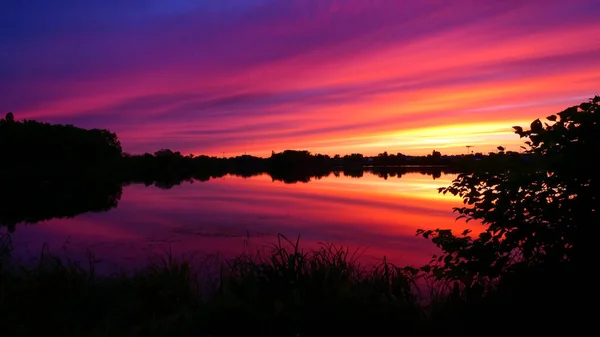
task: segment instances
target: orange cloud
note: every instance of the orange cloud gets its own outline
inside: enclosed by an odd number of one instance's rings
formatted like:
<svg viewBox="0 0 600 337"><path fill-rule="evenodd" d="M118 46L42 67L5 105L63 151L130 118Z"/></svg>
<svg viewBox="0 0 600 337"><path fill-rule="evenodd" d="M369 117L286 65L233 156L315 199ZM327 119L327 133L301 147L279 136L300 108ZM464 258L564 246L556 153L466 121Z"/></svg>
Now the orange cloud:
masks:
<svg viewBox="0 0 600 337"><path fill-rule="evenodd" d="M521 140L510 132L512 126L552 114L594 95L600 86L600 49L593 43L600 32L593 0L574 3L567 1L510 3L461 1L452 4L438 1L410 2L353 0L323 2L298 1L274 2L228 8L230 21L220 21L207 14L215 10L183 8L163 16L155 9L144 11L135 26L100 33L82 23L79 31L55 32L48 28L47 37L33 48L16 40L7 41L8 48L19 52L1 59L7 79L12 79L1 104L22 117L112 129L118 133L127 152L141 152L169 148L187 153L269 155L271 150L302 149L330 154L356 152L372 155L383 151L422 155L438 148L448 153L463 153L465 145L474 145L477 151L488 152L501 145L516 151ZM33 41L39 37L24 35L19 41Z"/></svg>

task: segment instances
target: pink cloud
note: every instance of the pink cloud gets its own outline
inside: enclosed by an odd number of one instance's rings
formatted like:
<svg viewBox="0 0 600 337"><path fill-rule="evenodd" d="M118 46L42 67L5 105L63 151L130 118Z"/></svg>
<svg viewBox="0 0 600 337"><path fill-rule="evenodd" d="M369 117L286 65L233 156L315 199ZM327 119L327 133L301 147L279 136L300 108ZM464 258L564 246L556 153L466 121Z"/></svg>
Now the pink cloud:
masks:
<svg viewBox="0 0 600 337"><path fill-rule="evenodd" d="M197 8L184 6L163 15L153 7L133 21L128 15L138 4L122 10L124 19L114 23L100 14L87 24L84 20L70 22L77 30L50 30L46 39L24 33L11 55L0 58L5 67L0 70L10 82L0 84L6 95L0 105L22 117L113 129L119 134L127 152L145 152L167 147L187 153L228 154L252 153L265 156L273 149L300 148L332 154L361 151L368 155L384 151L428 154L431 148L443 146L446 151L463 152L464 135L446 135L442 140L431 130L468 128L484 132L473 140L481 151L494 149L498 142L517 148L519 139L510 133L510 126L554 113L595 94L600 84L600 69L594 61L600 57L600 49L593 42L600 31L592 1L533 1L520 4L463 0L459 2L337 1L315 1L257 2L245 7ZM498 136L498 123L505 123L507 135ZM418 131L426 133L419 138L405 136ZM395 144L385 140L391 134L397 135Z"/></svg>

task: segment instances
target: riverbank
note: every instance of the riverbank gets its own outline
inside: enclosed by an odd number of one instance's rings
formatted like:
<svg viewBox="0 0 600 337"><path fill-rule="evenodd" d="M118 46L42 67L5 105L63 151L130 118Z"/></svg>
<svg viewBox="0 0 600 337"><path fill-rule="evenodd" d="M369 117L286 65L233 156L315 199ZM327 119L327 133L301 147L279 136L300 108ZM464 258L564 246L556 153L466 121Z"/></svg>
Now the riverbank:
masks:
<svg viewBox="0 0 600 337"><path fill-rule="evenodd" d="M329 245L310 252L302 251L298 242L281 237L270 252L262 254L244 254L222 265L217 278L207 278L191 261L179 259L169 255L139 270L100 276L95 273L93 256L89 261L70 261L43 250L36 265L25 266L10 257L10 236L3 236L0 251L0 325L4 336L265 336L388 335L392 332L402 336L445 335L480 335L485 328L485 335L499 335L523 329L539 332L565 328L570 325L567 314L574 311L566 305L568 292L563 279L548 279L539 271L524 273L518 282L498 283L486 290L456 283L450 284L434 280L433 276L419 269L393 266L384 259L372 267L361 267L350 250Z"/></svg>

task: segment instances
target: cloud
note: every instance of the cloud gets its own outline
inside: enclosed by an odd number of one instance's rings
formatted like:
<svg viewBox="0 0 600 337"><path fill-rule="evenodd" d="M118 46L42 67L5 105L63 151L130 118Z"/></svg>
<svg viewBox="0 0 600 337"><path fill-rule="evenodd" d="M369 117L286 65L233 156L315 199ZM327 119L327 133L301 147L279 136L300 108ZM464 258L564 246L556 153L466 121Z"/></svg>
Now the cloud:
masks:
<svg viewBox="0 0 600 337"><path fill-rule="evenodd" d="M87 127L104 127L117 131L127 151L142 152L168 147L185 152L216 154L224 152L266 154L276 147L305 148L333 154L359 148L371 154L383 151L421 153L433 146L443 146L449 151L463 152L463 142L477 142L481 149L494 149L498 142L519 148L510 131L504 137L496 126L505 123L506 127L553 113L595 94L600 84L600 67L594 61L600 57L600 49L593 42L600 32L600 23L595 19L600 11L593 1L571 1L486 2L467 0L452 2L432 0L424 1L331 0L321 1L234 1L204 2L181 0L167 3L160 1L33 1L26 3L10 0L2 7L7 19L0 20L0 42L10 52L0 54L0 108L16 112L17 118L32 118ZM405 136L433 130L457 130L466 125L477 132L468 137L447 133L443 139L434 135Z"/></svg>

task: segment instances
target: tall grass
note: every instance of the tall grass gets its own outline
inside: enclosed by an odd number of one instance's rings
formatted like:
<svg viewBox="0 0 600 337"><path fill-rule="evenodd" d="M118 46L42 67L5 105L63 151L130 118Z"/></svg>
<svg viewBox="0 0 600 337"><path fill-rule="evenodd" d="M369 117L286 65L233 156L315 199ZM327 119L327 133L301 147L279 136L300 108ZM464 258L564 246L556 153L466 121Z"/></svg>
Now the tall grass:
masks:
<svg viewBox="0 0 600 337"><path fill-rule="evenodd" d="M307 252L300 249L299 239L292 241L280 234L278 240L267 253L243 254L224 266L216 303L230 305L224 309L226 313L236 312L238 317L246 317L245 326L267 327L289 335L296 333L312 334L325 333L354 333L359 326L346 324L349 320L359 322L379 322L369 326L370 331L386 331L388 323L405 324L407 329L420 323L424 317L412 288L415 284L416 271L397 267L383 260L370 268L362 267L358 261L357 251L325 243L318 249Z"/></svg>
<svg viewBox="0 0 600 337"><path fill-rule="evenodd" d="M189 258L178 258L167 252L144 268L131 272L120 272L105 276L95 273L96 260L91 253L85 262L74 261L54 255L44 245L37 263L24 265L12 258L10 235L0 235L0 333L4 336L259 336L391 335L414 336L446 334L474 335L481 333L470 328L492 313L498 314L499 310L489 310L496 302L481 305L485 299L482 294L456 284L444 284L413 268L395 266L384 259L372 266L360 265L358 257L361 252L325 243L315 250L307 251L301 250L299 238L291 240L280 234L276 243L264 251L243 254L222 264L217 278L205 275L205 271ZM428 292L429 302L420 301L419 293ZM476 320L469 325L460 322L471 318ZM214 280L212 286L206 286L206 280Z"/></svg>

